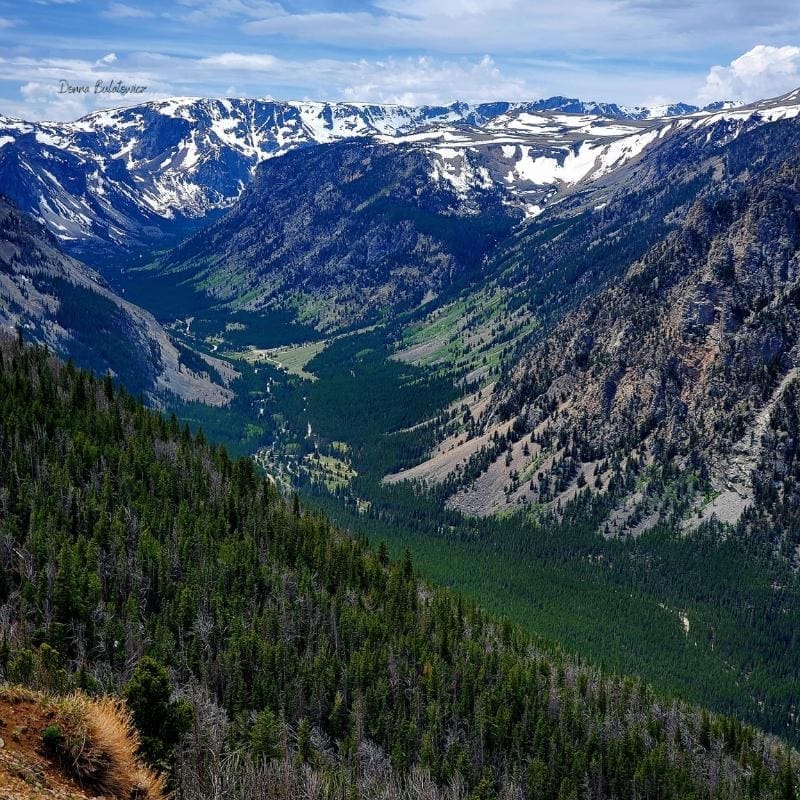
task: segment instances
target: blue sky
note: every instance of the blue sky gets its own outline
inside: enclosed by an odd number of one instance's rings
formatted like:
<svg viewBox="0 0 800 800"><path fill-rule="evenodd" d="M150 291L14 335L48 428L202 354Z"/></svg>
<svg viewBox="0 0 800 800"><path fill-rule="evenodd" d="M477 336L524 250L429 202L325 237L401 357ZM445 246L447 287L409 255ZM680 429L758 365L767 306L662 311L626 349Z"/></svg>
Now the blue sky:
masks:
<svg viewBox="0 0 800 800"><path fill-rule="evenodd" d="M199 0L0 0L0 113L31 119L73 119L92 109L175 95L276 97L412 103L530 99L557 94L632 104L672 101L703 102L722 98L749 100L781 93L800 85L800 2L796 0L571 0L567 2L529 0ZM108 95L71 95L58 92L62 79L74 85L116 80L148 87L146 92L130 100Z"/></svg>

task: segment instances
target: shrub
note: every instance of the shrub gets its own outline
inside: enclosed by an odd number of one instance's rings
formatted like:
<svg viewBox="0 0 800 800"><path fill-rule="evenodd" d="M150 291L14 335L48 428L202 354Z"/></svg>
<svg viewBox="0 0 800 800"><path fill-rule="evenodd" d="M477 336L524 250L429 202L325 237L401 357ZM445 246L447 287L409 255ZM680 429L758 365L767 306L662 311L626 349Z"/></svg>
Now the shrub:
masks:
<svg viewBox="0 0 800 800"><path fill-rule="evenodd" d="M59 725L55 724L48 725L43 731L42 736L43 742L46 749L51 752L56 752L60 749L63 739L63 734Z"/></svg>

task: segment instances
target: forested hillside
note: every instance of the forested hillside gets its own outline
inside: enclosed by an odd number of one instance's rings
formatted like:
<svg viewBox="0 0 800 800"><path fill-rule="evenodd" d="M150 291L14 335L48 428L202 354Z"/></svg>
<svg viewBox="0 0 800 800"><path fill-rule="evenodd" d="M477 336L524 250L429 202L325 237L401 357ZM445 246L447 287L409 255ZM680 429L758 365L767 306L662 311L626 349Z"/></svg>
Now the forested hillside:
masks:
<svg viewBox="0 0 800 800"><path fill-rule="evenodd" d="M373 549L281 497L250 460L238 460L171 420L152 413L113 384L60 363L46 351L3 339L0 357L0 669L7 680L57 692L71 687L124 692L142 734L144 755L169 771L179 798L260 797L691 798L796 798L796 757L776 740L736 721L701 712L653 693L640 683L611 676L557 654L539 652L521 631L448 592L420 583L409 557L391 563L382 547Z"/></svg>

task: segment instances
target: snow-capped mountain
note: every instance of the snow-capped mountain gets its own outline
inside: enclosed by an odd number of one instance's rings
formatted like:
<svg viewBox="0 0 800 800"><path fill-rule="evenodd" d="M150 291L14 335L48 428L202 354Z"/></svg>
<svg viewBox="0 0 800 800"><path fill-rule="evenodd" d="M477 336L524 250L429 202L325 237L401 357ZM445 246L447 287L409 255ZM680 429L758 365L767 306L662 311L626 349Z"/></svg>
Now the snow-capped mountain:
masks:
<svg viewBox="0 0 800 800"><path fill-rule="evenodd" d="M707 130L707 146L718 146L759 125L797 117L800 113L800 89L780 97L746 106L729 103L716 103L706 109L672 115L660 108L661 116L650 118L603 116L597 110L574 113L563 111L533 111L528 107L514 107L493 117L480 125L448 124L433 126L409 134L380 138L384 140L423 148L431 158L433 180L449 182L465 201L475 189L500 188L508 194L509 202L522 206L528 216L536 216L551 201L577 189L595 188L618 177L625 167L637 161L644 152L676 134Z"/></svg>
<svg viewBox="0 0 800 800"><path fill-rule="evenodd" d="M670 117L693 113L703 110L711 110L715 107L737 107L738 103L731 101L720 101L704 108L684 103L664 104L645 106L627 106L610 103L587 101L561 96L555 96L528 103L509 104L509 111L517 110L530 113L549 111L573 114L585 114L630 120L643 120Z"/></svg>
<svg viewBox="0 0 800 800"><path fill-rule="evenodd" d="M0 178L5 191L23 208L47 226L73 252L88 254L132 246L182 228L181 222L201 217L236 200L259 162L309 144L326 143L349 137L396 133L433 121L459 121L467 111L460 106L439 109L315 103L283 103L249 100L203 100L179 98L122 109L93 113L73 123L32 123L0 117Z"/></svg>
<svg viewBox="0 0 800 800"><path fill-rule="evenodd" d="M230 205L250 181L257 163L298 147L357 136L394 133L433 120L461 119L461 109L429 109L313 103L280 103L249 100L204 100L180 98L122 109L93 113L71 124L31 123L0 117L0 175L6 192L24 209L44 223L72 252L134 245L181 228L180 221L201 217L210 211Z"/></svg>
<svg viewBox="0 0 800 800"><path fill-rule="evenodd" d="M726 113L739 129L749 120L773 118L781 106L773 104L766 111L756 106L737 108L721 103L702 111L686 105L635 108L556 97L529 103L454 104L440 107L227 99L177 98L91 114L71 123L32 123L0 116L0 182L7 195L56 235L67 250L101 267L107 258L140 246L166 244L211 212L231 206L250 182L258 164L298 148L358 137L375 137L385 141L422 147L430 154L432 178L450 180L465 196L473 186L497 185L533 215L558 191L623 166L656 139L681 126L703 124ZM786 109L798 107L796 98L785 102Z"/></svg>

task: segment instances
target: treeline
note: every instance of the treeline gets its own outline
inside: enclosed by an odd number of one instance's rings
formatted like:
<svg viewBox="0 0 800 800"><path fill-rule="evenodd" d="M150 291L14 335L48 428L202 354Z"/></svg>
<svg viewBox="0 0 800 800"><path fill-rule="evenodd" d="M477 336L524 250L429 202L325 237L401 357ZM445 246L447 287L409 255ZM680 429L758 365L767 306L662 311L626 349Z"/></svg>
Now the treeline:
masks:
<svg viewBox="0 0 800 800"><path fill-rule="evenodd" d="M248 459L236 460L177 422L151 412L111 382L61 364L46 351L7 339L0 349L0 669L6 679L61 691L77 685L88 691L124 691L134 707L151 759L172 764L172 783L182 797L364 796L582 798L796 798L796 762L787 747L739 722L659 699L645 686L538 651L520 628L498 621L471 602L420 582L408 555L398 561L333 527L325 517L303 513L297 501L287 503Z"/></svg>

